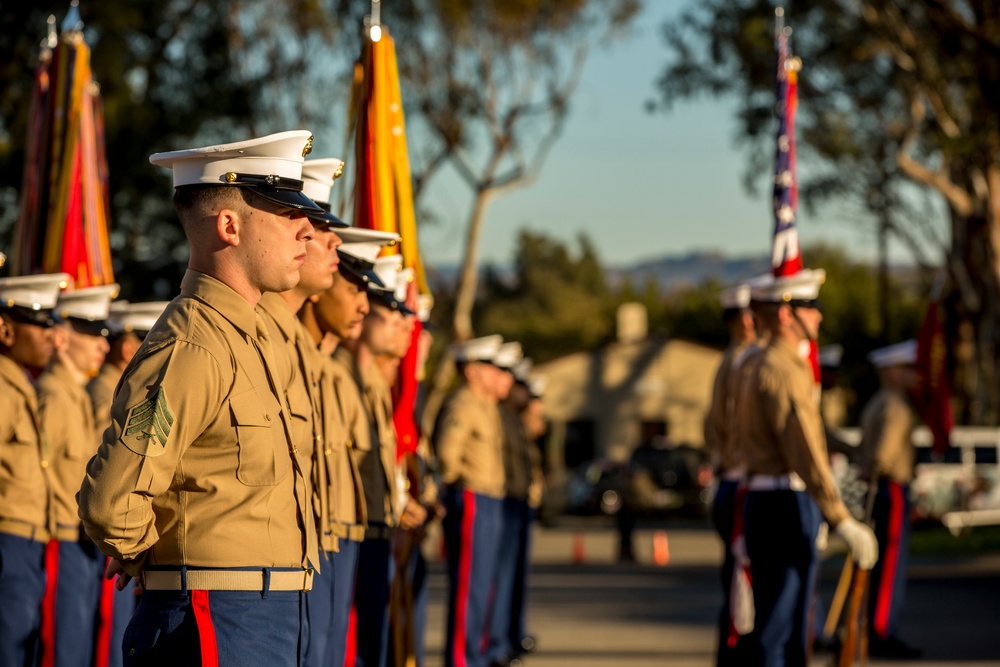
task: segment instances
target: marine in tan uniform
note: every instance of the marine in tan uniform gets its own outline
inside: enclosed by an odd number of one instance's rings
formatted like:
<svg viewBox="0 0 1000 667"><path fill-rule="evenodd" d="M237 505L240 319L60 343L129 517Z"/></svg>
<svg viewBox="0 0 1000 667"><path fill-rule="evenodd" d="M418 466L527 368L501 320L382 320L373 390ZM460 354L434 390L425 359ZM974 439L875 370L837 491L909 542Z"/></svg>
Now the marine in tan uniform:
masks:
<svg viewBox="0 0 1000 667"><path fill-rule="evenodd" d="M99 373L86 385L93 406L96 435L95 444L99 442L103 433L111 424L111 408L117 383L128 364L137 352L142 341L169 303L164 301L132 303L125 300L112 301L107 323L109 351ZM100 581L100 596L95 613L96 620L94 655L94 667L120 667L122 663L121 646L125 630L138 601L135 592L135 579L122 591L118 591L113 580L105 580L103 567L96 578Z"/></svg>
<svg viewBox="0 0 1000 667"><path fill-rule="evenodd" d="M43 552L46 543L55 531L55 507L52 497L47 443L41 430L36 391L30 379L29 370L39 370L48 365L55 352L53 329L57 322L52 313L60 290L69 280L67 273L0 278L0 600L0 628L0 665L31 665L37 660L42 601L45 591Z"/></svg>
<svg viewBox="0 0 1000 667"><path fill-rule="evenodd" d="M362 453L373 451L372 429L360 390L354 378L354 363L351 354L340 351L343 343L360 338L365 316L369 311L367 284L379 281L373 270L375 257L383 246L397 240L397 234L349 228L338 232L344 243L338 250L339 264L330 287L305 302L298 315L324 356L324 369L321 378L320 392L326 432L324 455L325 459L330 532L338 541L338 552L328 554L332 568L332 579L329 583L330 617L326 652L328 664L344 664L348 643L349 619L354 598L358 560L368 523L366 498L359 465Z"/></svg>
<svg viewBox="0 0 1000 667"><path fill-rule="evenodd" d="M87 391L93 404L95 423L99 436L111 423L110 412L116 386L127 365L138 350L145 336L170 302L151 302L131 303L121 300L112 302L107 327L109 332L108 341L110 348L104 363L97 375L88 382Z"/></svg>
<svg viewBox="0 0 1000 667"><path fill-rule="evenodd" d="M301 193L301 165L312 144L307 131L292 131L237 143L152 155L151 163L173 169L175 207L191 247L189 266L178 296L165 311L125 371L112 408L112 423L88 469L79 496L81 518L88 534L113 561L108 576L124 571L119 586L129 577L141 577L145 591L124 638L125 664L196 664L214 660L221 664L300 664L303 642L301 619L303 600L318 560L308 461L294 449L290 411L283 389L291 380L281 376L271 335L256 307L263 292L282 292L296 286L313 228L304 212L322 210Z"/></svg>
<svg viewBox="0 0 1000 667"><path fill-rule="evenodd" d="M401 328L405 326L402 308L393 298L399 266L396 259L374 264L382 285L368 284L370 307L359 338L346 344L337 354L349 353L351 358L343 357L361 391L373 434L371 452L359 451L359 467L364 487L369 525L359 558L355 599L358 661L364 664L382 664L388 657L389 603L394 572L393 543L397 530L404 520L409 528L420 523L426 518L423 509L405 493L397 460L391 386L376 361L378 356L395 356Z"/></svg>
<svg viewBox="0 0 1000 667"><path fill-rule="evenodd" d="M858 454L861 476L869 482L870 492L875 494L871 504L873 525L879 545L880 559L872 571L868 600L869 654L878 657L909 659L917 658L922 652L901 640L898 634L899 618L905 599L906 572L909 552L911 503L909 495L909 486L913 479L916 456L912 435L916 420L908 395L915 385L916 341L912 339L872 351L868 358L878 371L881 387L861 412L862 436Z"/></svg>
<svg viewBox="0 0 1000 667"><path fill-rule="evenodd" d="M488 655L479 642L483 634L489 632L488 619L489 589L494 576L502 528L502 503L506 493L502 446L502 428L497 407L497 387L503 372L492 363L502 344L501 336L488 336L461 343L454 351L457 370L461 379L460 387L447 400L438 417L433 438L442 484L442 495L446 511L443 527L447 551L450 590L445 662L448 667L485 664Z"/></svg>
<svg viewBox="0 0 1000 667"><path fill-rule="evenodd" d="M713 500L712 516L714 525L724 545L724 557L721 573L723 604L719 614L716 664L721 667L742 664L746 641L735 628L731 594L737 555L733 550L733 541L740 533L734 534L735 518L743 512L743 494L738 490L744 481L745 466L742 454L736 443L734 428L737 376L740 366L757 339L755 321L750 307L750 283L743 283L722 291L719 297L722 308L722 318L729 332L730 343L724 354L713 383L711 402L704 423L705 450L713 464L717 484Z"/></svg>
<svg viewBox="0 0 1000 667"><path fill-rule="evenodd" d="M826 273L821 270L802 270L797 274L754 285L751 290L755 313L771 336L766 350L755 360L754 369L743 384L744 392L738 399L739 411L737 421L745 451L749 489L745 509L745 540L751 566L755 614L752 653L747 664L806 664L807 614L817 562L816 537L823 517L850 546L853 557L862 568L869 569L877 559L877 545L870 529L849 515L831 475L811 366L802 350L817 338L822 317L817 296Z"/></svg>
<svg viewBox="0 0 1000 667"><path fill-rule="evenodd" d="M538 450L522 416L532 403L533 397L527 381L532 361L524 358L519 342L507 342L502 345L493 363L505 372L497 390L498 407L501 418L506 495L502 507L502 533L504 537L504 548L499 549L494 578L496 591L491 623L489 657L492 664L507 665L520 665L520 656L533 651L536 640L525 631L528 561L531 525L540 500L541 482Z"/></svg>
<svg viewBox="0 0 1000 667"><path fill-rule="evenodd" d="M307 245L305 261L300 269L300 280L296 286L284 292L262 294L259 306L277 342L276 357L279 364L289 364L286 374L294 379L286 389L292 424L292 437L299 454L311 463L309 475L313 488L313 526L319 542L321 565L313 580L313 587L306 599L309 634L304 661L306 665L326 665L330 641L333 574L329 556L338 550L338 539L330 530L330 501L326 452L328 439L337 439L344 430L342 423L325 418L321 390L326 362L312 335L297 317L297 313L308 300L331 287L339 262L337 249L343 241L336 231L346 228L347 224L329 212L308 214L314 228L314 235ZM308 196L318 195L326 201L335 178L342 172L343 162L338 158L307 160L303 166L303 192Z"/></svg>
<svg viewBox="0 0 1000 667"><path fill-rule="evenodd" d="M111 300L118 293L118 285L114 284L63 292L56 308L66 323L61 326L67 342L58 349L52 362L37 381L40 419L50 447L49 457L56 511L56 531L46 557L49 594L46 599L54 604L54 636L43 638L47 650L53 651L54 665L70 667L79 663L81 655L92 656L95 637L95 618L105 560L104 556L81 530L76 495L85 473L87 463L96 451L99 440L94 421L93 407L85 385L99 370L109 349L107 323Z"/></svg>

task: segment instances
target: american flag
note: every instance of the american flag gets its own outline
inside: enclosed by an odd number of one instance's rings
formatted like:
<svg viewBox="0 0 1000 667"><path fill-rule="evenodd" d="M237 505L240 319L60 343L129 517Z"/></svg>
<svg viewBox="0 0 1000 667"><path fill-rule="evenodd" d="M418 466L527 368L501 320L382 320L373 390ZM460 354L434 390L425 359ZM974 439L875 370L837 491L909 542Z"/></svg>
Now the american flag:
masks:
<svg viewBox="0 0 1000 667"><path fill-rule="evenodd" d="M802 264L796 222L798 192L797 187L795 142L795 114L797 106L797 76L799 60L789 55L788 41L789 31L779 23L776 33L777 68L775 109L777 121L775 172L773 195L773 208L775 221L772 258L772 269L775 276L794 275L802 269Z"/></svg>

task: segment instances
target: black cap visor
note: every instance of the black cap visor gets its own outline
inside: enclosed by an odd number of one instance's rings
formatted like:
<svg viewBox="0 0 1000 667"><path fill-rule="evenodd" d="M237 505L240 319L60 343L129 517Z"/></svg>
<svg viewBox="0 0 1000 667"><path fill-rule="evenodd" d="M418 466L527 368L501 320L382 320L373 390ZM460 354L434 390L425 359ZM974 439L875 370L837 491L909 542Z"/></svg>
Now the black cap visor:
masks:
<svg viewBox="0 0 1000 667"><path fill-rule="evenodd" d="M77 333L87 335L109 337L109 330L107 320L89 320L70 316L65 318Z"/></svg>
<svg viewBox="0 0 1000 667"><path fill-rule="evenodd" d="M374 265L368 261L342 251L338 249L338 256L340 260L338 270L350 280L356 284L367 287L373 286L380 287L385 287L374 271Z"/></svg>
<svg viewBox="0 0 1000 667"><path fill-rule="evenodd" d="M322 202L314 202L323 209L323 213L307 213L307 215L314 224L318 225L325 224L329 229L350 227L350 225L332 213L329 205Z"/></svg>
<svg viewBox="0 0 1000 667"><path fill-rule="evenodd" d="M276 204L300 210L306 213L324 213L323 209L321 208L299 190L285 189L255 186L247 186L247 189L256 195L266 200Z"/></svg>
<svg viewBox="0 0 1000 667"><path fill-rule="evenodd" d="M405 316L415 315L416 313L406 306L405 303L399 301L394 297L394 293L390 291L369 285L368 291L370 299L386 307L399 312Z"/></svg>
<svg viewBox="0 0 1000 667"><path fill-rule="evenodd" d="M16 305L8 306L0 307L0 311L9 315L15 322L48 328L65 322L53 310L37 309Z"/></svg>

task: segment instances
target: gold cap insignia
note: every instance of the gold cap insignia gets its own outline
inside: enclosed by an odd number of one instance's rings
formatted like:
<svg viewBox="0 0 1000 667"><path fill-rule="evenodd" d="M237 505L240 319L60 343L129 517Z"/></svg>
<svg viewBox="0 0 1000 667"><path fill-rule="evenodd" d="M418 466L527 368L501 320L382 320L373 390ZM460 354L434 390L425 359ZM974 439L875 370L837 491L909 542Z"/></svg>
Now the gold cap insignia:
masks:
<svg viewBox="0 0 1000 667"><path fill-rule="evenodd" d="M307 140L302 152L302 156L303 158L312 152L312 148L314 136L310 134L310 136Z"/></svg>
<svg viewBox="0 0 1000 667"><path fill-rule="evenodd" d="M345 163L342 162L338 169L334 172L333 176L333 180L337 179L343 175L344 165Z"/></svg>
<svg viewBox="0 0 1000 667"><path fill-rule="evenodd" d="M227 182L232 183L236 181L237 179L237 174L234 172L230 172L226 173L225 178Z"/></svg>

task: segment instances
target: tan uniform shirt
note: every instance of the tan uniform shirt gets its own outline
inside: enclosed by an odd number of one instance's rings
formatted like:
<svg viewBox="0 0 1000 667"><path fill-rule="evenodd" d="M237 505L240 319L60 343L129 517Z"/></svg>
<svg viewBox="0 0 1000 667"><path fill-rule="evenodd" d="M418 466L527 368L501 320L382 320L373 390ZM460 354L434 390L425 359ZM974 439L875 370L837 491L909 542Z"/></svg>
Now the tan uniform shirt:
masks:
<svg viewBox="0 0 1000 667"><path fill-rule="evenodd" d="M97 455L90 461L80 494L80 512L86 532L108 554L122 561L133 576L145 565L184 565L202 567L304 567L317 562L316 531L312 529L311 494L307 461L293 451L289 413L279 396L282 381L276 377L273 344L262 317L236 292L212 277L189 269L182 282L180 295L169 306L126 369L112 408L112 425L105 433Z"/></svg>
<svg viewBox="0 0 1000 667"><path fill-rule="evenodd" d="M750 370L744 384L746 392L739 400L741 426L745 427L747 472L751 482L754 475L782 475L794 472L804 481L807 491L816 502L827 521L833 526L850 515L841 499L830 469L823 428L816 399L813 376L808 361L802 358L795 346L782 339L774 339L756 360L755 370Z"/></svg>
<svg viewBox="0 0 1000 667"><path fill-rule="evenodd" d="M503 460L500 418L496 404L478 396L466 385L454 393L442 410L433 438L438 460L442 482L447 485L456 485L493 498L503 498L505 493L505 476Z"/></svg>
<svg viewBox="0 0 1000 667"><path fill-rule="evenodd" d="M29 380L25 369L6 356L0 354L0 532L46 542L55 528L55 517L48 472L47 446L41 433L36 392Z"/></svg>
<svg viewBox="0 0 1000 667"><path fill-rule="evenodd" d="M120 369L113 364L105 363L96 376L91 379L86 388L93 407L94 423L98 438L111 423L110 411L114 396L114 391L122 373Z"/></svg>
<svg viewBox="0 0 1000 667"><path fill-rule="evenodd" d="M366 500L366 508L369 527L368 535L373 536L372 524L396 525L398 517L397 513L398 483L395 464L396 452L396 439L392 416L391 390L374 363L370 364L367 369L360 369L353 355L345 348L339 347L334 356L351 371L351 376L360 390L368 420L371 436L368 450L362 448L364 443L356 442L357 461Z"/></svg>
<svg viewBox="0 0 1000 667"><path fill-rule="evenodd" d="M536 449L529 439L519 414L504 401L498 405L503 433L503 453L506 491L507 495L526 502L531 494L533 483L538 483L532 454L532 450Z"/></svg>
<svg viewBox="0 0 1000 667"><path fill-rule="evenodd" d="M279 366L284 366L281 374L289 380L285 395L291 420L292 441L301 459L308 462L310 483L313 491L312 504L314 525L321 548L327 551L337 551L336 539L328 532L329 509L324 491L327 487L325 466L322 460L324 453L322 421L320 402L320 376L322 372L322 359L310 336L283 298L275 293L264 293L258 303L258 307L275 341L275 359Z"/></svg>
<svg viewBox="0 0 1000 667"><path fill-rule="evenodd" d="M97 450L99 438L95 430L92 404L83 384L72 373L65 365L54 360L47 370L41 374L36 384L38 394L40 419L50 447L49 459L56 515L56 539L64 541L76 541L80 539L80 524L76 496L86 472L87 463Z"/></svg>
<svg viewBox="0 0 1000 667"><path fill-rule="evenodd" d="M915 416L906 398L898 392L883 388L874 395L862 412L861 419L862 436L858 454L861 475L866 478L873 476L886 477L900 484L908 484L913 480L916 452L911 437L915 426Z"/></svg>
<svg viewBox="0 0 1000 667"><path fill-rule="evenodd" d="M356 383L342 359L329 358L325 360L321 386L322 409L326 423L326 462L327 492L330 509L330 531L339 538L362 542L367 524L367 510L363 484L358 463L360 452L371 452L371 433L367 413ZM347 361L353 360L348 353Z"/></svg>
<svg viewBox="0 0 1000 667"><path fill-rule="evenodd" d="M741 458L731 446L734 440L732 432L734 416L736 383L734 377L736 370L736 360L742 356L748 344L731 345L724 354L713 383L711 404L705 418L704 425L705 450L716 469L721 473L725 473L736 470L742 463Z"/></svg>

